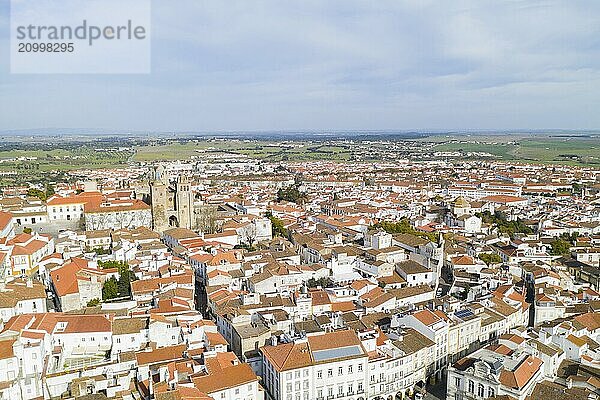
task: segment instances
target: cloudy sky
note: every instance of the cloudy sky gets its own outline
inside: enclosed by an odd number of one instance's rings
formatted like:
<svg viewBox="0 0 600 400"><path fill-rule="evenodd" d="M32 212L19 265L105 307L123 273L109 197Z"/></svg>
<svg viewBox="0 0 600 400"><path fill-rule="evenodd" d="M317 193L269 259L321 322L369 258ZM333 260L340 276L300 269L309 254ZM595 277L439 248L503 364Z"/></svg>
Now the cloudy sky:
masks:
<svg viewBox="0 0 600 400"><path fill-rule="evenodd" d="M152 0L152 73L143 75L11 75L8 53L9 21L9 0L0 0L0 71L0 130L38 128L87 128L164 131L293 130L363 130L546 129L600 129L600 1L488 1L484 0L462 1L403 1L301 0L295 1L213 0Z"/></svg>

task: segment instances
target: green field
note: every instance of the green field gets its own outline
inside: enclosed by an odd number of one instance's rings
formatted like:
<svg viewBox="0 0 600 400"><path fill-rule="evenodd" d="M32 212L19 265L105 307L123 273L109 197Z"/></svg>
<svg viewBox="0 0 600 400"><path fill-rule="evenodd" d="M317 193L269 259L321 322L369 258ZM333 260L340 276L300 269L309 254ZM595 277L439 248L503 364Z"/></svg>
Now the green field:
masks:
<svg viewBox="0 0 600 400"><path fill-rule="evenodd" d="M0 164L0 171L16 171L24 173L36 171L59 171L88 168L92 169L109 168L113 167L126 166L128 159L133 153L129 151L97 151L92 148L86 147L80 147L75 149L29 150L10 150L0 151L0 160L4 160ZM19 158L27 158L20 161Z"/></svg>
<svg viewBox="0 0 600 400"><path fill-rule="evenodd" d="M135 150L117 150L122 142L114 141L97 147L93 144L57 143L40 148L29 148L13 143L0 148L0 172L12 172L17 174L21 180L35 178L40 172L125 167L131 162L149 162L178 160L187 160L194 158L212 160L228 154L246 155L250 158L264 159L272 162L285 161L311 161L322 160L342 162L365 161L392 161L399 158L419 160L426 154L447 151L465 153L460 159L479 159L481 155L469 154L483 152L491 154L499 160L539 163L600 166L600 137L554 137L539 134L521 135L438 135L415 140L382 141L336 140L321 141L315 140L294 140L192 139L157 139L139 142L125 147ZM113 149L102 151L96 148Z"/></svg>
<svg viewBox="0 0 600 400"><path fill-rule="evenodd" d="M512 161L550 163L577 165L600 165L600 138L572 137L536 137L530 138L506 136L485 140L483 136L478 138L445 138L451 142L437 144L434 150L441 151L484 152L492 154L503 160Z"/></svg>
<svg viewBox="0 0 600 400"><path fill-rule="evenodd" d="M231 140L229 141L204 141L176 142L168 144L140 146L136 147L136 153L132 160L136 161L147 162L166 160L188 159L193 156L202 157L209 155L215 155L231 153L245 155L251 158L266 159L273 161L302 161L327 159L331 160L346 161L351 159L351 150L340 146L331 146L296 142L292 144L288 143L237 141Z"/></svg>

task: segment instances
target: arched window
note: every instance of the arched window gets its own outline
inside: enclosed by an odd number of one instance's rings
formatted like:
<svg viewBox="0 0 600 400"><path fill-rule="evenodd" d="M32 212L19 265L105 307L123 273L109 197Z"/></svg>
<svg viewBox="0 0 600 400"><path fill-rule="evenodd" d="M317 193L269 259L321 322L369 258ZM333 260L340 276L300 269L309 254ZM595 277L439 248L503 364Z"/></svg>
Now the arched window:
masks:
<svg viewBox="0 0 600 400"><path fill-rule="evenodd" d="M469 380L468 387L468 389L470 393L474 393L474 382L471 380Z"/></svg>
<svg viewBox="0 0 600 400"><path fill-rule="evenodd" d="M495 392L494 388L490 387L488 389L488 397L493 397L495 396Z"/></svg>
<svg viewBox="0 0 600 400"><path fill-rule="evenodd" d="M483 384L478 384L478 396L483 397L484 395L484 388Z"/></svg>

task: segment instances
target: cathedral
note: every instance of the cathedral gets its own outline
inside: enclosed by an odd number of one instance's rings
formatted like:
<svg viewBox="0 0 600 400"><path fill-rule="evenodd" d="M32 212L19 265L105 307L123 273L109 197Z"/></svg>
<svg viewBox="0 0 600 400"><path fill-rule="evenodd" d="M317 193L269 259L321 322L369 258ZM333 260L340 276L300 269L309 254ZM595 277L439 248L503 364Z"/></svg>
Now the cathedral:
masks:
<svg viewBox="0 0 600 400"><path fill-rule="evenodd" d="M155 169L155 174L154 178L150 183L150 199L152 210L153 229L160 232L170 228L179 227L191 229L196 229L196 221L194 217L194 196L191 190L191 185L188 178L180 175L174 183L170 182L167 175L163 173L160 169Z"/></svg>

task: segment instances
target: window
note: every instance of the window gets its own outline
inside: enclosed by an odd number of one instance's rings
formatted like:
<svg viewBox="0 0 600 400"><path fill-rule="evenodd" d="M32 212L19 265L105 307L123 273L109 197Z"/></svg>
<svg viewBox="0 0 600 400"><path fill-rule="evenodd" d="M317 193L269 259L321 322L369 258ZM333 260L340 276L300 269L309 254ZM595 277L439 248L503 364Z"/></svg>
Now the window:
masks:
<svg viewBox="0 0 600 400"><path fill-rule="evenodd" d="M483 384L478 384L478 396L483 397L484 395L484 388Z"/></svg>
<svg viewBox="0 0 600 400"><path fill-rule="evenodd" d="M322 379L322 370L318 370L320 371L317 371L317 377L318 379Z"/></svg>
<svg viewBox="0 0 600 400"><path fill-rule="evenodd" d="M474 393L474 382L471 380L469 380L468 386L468 390L470 393Z"/></svg>
<svg viewBox="0 0 600 400"><path fill-rule="evenodd" d="M488 389L488 397L493 397L495 396L495 392L494 388L490 387Z"/></svg>
<svg viewBox="0 0 600 400"><path fill-rule="evenodd" d="M328 369L327 375L328 377L332 377L333 375L333 369Z"/></svg>
<svg viewBox="0 0 600 400"><path fill-rule="evenodd" d="M338 388L338 393L339 395L343 395L344 393L344 389L343 385L339 385Z"/></svg>
<svg viewBox="0 0 600 400"><path fill-rule="evenodd" d="M457 388L460 387L461 379L459 377L455 377L455 385Z"/></svg>
<svg viewBox="0 0 600 400"><path fill-rule="evenodd" d="M296 380L298 378L300 378L300 376L301 372L298 370L296 371L295 372L295 376Z"/></svg>
<svg viewBox="0 0 600 400"><path fill-rule="evenodd" d="M352 374L353 372L353 367L354 366L350 365L348 367L348 374Z"/></svg>
<svg viewBox="0 0 600 400"><path fill-rule="evenodd" d="M343 367L339 367L338 370L338 375L342 375L343 373Z"/></svg>
<svg viewBox="0 0 600 400"><path fill-rule="evenodd" d="M358 368L358 372L362 372L363 369L362 364L359 364L357 370Z"/></svg>

